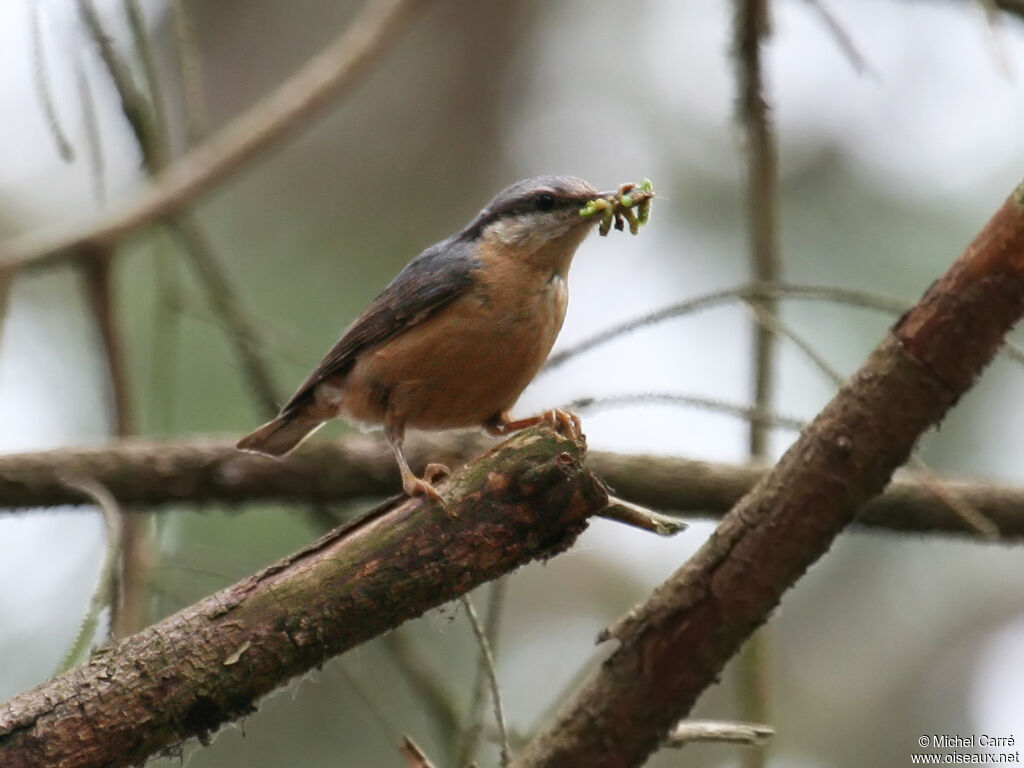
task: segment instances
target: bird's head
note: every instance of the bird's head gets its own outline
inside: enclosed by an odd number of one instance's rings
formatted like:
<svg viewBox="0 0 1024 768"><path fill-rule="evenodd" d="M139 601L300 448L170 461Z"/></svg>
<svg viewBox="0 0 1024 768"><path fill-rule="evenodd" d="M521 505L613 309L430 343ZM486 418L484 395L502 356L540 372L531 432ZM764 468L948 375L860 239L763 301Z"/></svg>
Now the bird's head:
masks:
<svg viewBox="0 0 1024 768"><path fill-rule="evenodd" d="M569 176L541 176L520 181L501 191L462 232L462 237L491 253L506 253L511 257L565 272L573 254L595 223L594 219L581 216L580 211L588 202L601 194L585 180Z"/></svg>

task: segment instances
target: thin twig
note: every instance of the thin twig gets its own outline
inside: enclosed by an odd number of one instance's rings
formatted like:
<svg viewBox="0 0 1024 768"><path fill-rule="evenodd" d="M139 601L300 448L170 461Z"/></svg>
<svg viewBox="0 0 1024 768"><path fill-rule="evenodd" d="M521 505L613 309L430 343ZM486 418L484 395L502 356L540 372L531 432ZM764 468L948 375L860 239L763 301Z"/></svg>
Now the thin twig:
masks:
<svg viewBox="0 0 1024 768"><path fill-rule="evenodd" d="M611 520L661 536L670 537L684 530L689 526L677 517L671 517L610 494L607 505L598 515L603 518Z"/></svg>
<svg viewBox="0 0 1024 768"><path fill-rule="evenodd" d="M0 246L0 269L48 265L72 257L84 243L116 243L142 227L196 202L199 196L299 127L306 126L340 94L360 82L423 0L370 0L353 22L331 43L277 89L187 155L166 169L157 185L124 205L85 226L31 233L11 239Z"/></svg>
<svg viewBox="0 0 1024 768"><path fill-rule="evenodd" d="M595 347L609 342L621 336L651 325L740 300L744 301L777 298L827 301L899 314L905 311L908 305L900 300L872 293L832 286L780 283L770 285L754 282L697 296L617 324L589 337L562 351L551 356L545 366L543 371L550 371L571 359Z"/></svg>
<svg viewBox="0 0 1024 768"><path fill-rule="evenodd" d="M103 202L106 196L105 183L105 164L99 130L98 117L92 91L85 69L84 57L80 49L75 47L71 54L73 63L76 87L79 98L81 123L86 145L89 169L93 184L94 196L98 202Z"/></svg>
<svg viewBox="0 0 1024 768"><path fill-rule="evenodd" d="M487 661L482 648L477 659L478 663L472 688L472 700L469 708L468 725L457 753L457 765L467 765L475 759L483 726L483 706L488 673ZM489 589L485 633L493 653L495 652L500 622L507 590L507 579L503 577L491 584Z"/></svg>
<svg viewBox="0 0 1024 768"><path fill-rule="evenodd" d="M400 748L401 753L406 760L410 768L435 768L434 764L430 761L420 747L408 736L404 736L402 744Z"/></svg>
<svg viewBox="0 0 1024 768"><path fill-rule="evenodd" d="M274 384L268 361L264 357L254 324L245 312L227 275L198 224L186 212L168 220L167 224L189 258L207 294L208 301L230 332L229 336L241 364L245 378L256 397L262 413L268 417L276 414L281 398L280 391ZM149 103L138 104L146 98L134 87L127 64L118 57L91 6L91 0L79 0L119 95L134 136L146 161L147 172L152 176L159 171L171 150L166 143L167 134L166 125L132 122L130 115L150 110ZM151 49L142 19L134 0L124 0L138 55L142 58L152 98L160 98L160 92Z"/></svg>
<svg viewBox="0 0 1024 768"><path fill-rule="evenodd" d="M153 170L157 171L163 168L169 160L171 149L169 145L168 131L169 127L162 89L157 71L157 67L152 45L146 28L143 14L137 0L121 0L131 33L135 54L141 65L148 93L148 107L152 115L152 148Z"/></svg>
<svg viewBox="0 0 1024 768"><path fill-rule="evenodd" d="M57 669L55 674L62 674L81 662L94 640L100 614L105 607L110 607L112 630L115 607L119 600L119 565L122 554L122 523L124 517L116 500L104 486L88 478L69 479L64 480L70 489L80 493L98 507L104 520L106 536L105 553L97 583L85 615L74 640Z"/></svg>
<svg viewBox="0 0 1024 768"><path fill-rule="evenodd" d="M682 747L695 742L731 743L752 746L762 746L768 742L774 734L774 729L769 725L758 723L700 720L687 719L679 723L670 733L663 745L669 747Z"/></svg>
<svg viewBox="0 0 1024 768"><path fill-rule="evenodd" d="M998 526L981 512L965 497L946 486L941 480L919 455L914 454L907 463L916 469L919 480L938 500L947 506L972 529L985 539L994 542L1000 540L1000 532Z"/></svg>
<svg viewBox="0 0 1024 768"><path fill-rule="evenodd" d="M30 29L31 56L34 82L43 112L45 121L62 160L69 163L74 161L75 155L72 145L57 113L46 65L40 16L41 0L27 0Z"/></svg>
<svg viewBox="0 0 1024 768"><path fill-rule="evenodd" d="M910 307L906 302L881 294L834 286L786 283L782 282L769 285L754 282L697 296L609 327L551 356L541 372L547 372L594 348L637 330L669 320L738 301L748 301L764 297L791 300L823 301L882 312L900 316ZM1005 340L1002 352L1015 362L1024 364L1024 349L1011 340Z"/></svg>
<svg viewBox="0 0 1024 768"><path fill-rule="evenodd" d="M80 15L93 41L118 94L122 112L138 142L145 167L151 168L156 166L159 154L154 120L150 105L145 96L136 86L130 68L118 55L114 48L112 39L106 31L92 0L78 0Z"/></svg>
<svg viewBox="0 0 1024 768"><path fill-rule="evenodd" d="M778 316L767 313L760 307L751 303L749 306L757 323L763 328L775 336L789 341L820 371L837 387L842 385L845 377L822 356L807 339L781 320Z"/></svg>
<svg viewBox="0 0 1024 768"><path fill-rule="evenodd" d="M229 337L242 368L245 380L253 393L263 414L269 418L276 414L282 401L280 389L274 380L269 363L265 358L259 334L249 315L244 311L228 276L201 229L190 215L181 215L167 221L167 226L198 274L211 306L230 332Z"/></svg>
<svg viewBox="0 0 1024 768"><path fill-rule="evenodd" d="M185 0L172 0L171 9L181 82L187 141L190 146L204 134L207 122L206 106L203 94L203 82L201 58L195 28L192 17Z"/></svg>
<svg viewBox="0 0 1024 768"><path fill-rule="evenodd" d="M644 392L599 397L595 396L578 398L561 407L570 411L586 411L617 407L628 407L642 405L661 404L687 406L735 416L750 422L759 423L769 427L777 427L798 431L806 427L806 420L770 412L764 412L756 407L737 404L714 398L673 393Z"/></svg>
<svg viewBox="0 0 1024 768"><path fill-rule="evenodd" d="M496 725L498 729L500 745L500 760L502 766L507 766L511 760L511 756L500 691L498 683L495 661L489 641L468 593L461 596L460 600L466 610L471 627L479 645L491 690Z"/></svg>
<svg viewBox="0 0 1024 768"><path fill-rule="evenodd" d="M811 7L818 12L819 17L835 41L838 47L858 74L868 74L878 80L878 74L868 63L849 33L824 0L806 0Z"/></svg>

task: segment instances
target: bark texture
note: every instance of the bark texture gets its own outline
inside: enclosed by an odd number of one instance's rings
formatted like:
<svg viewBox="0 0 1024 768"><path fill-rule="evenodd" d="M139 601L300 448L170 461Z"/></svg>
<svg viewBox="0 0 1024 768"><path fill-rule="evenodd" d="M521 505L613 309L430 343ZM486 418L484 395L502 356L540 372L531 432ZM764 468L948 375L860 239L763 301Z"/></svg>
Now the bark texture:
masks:
<svg viewBox="0 0 1024 768"><path fill-rule="evenodd" d="M6 768L78 768L128 766L189 737L205 738L224 723L254 710L259 697L336 655L532 559L550 557L569 546L592 515L608 504L604 488L581 464L584 446L543 426L521 433L466 467L443 488L449 513L416 499L385 507L325 537L311 546L113 646L98 651L88 663L0 706L0 764Z"/></svg>
<svg viewBox="0 0 1024 768"><path fill-rule="evenodd" d="M93 502L80 491L79 479L100 484L129 509L158 509L169 504L243 503L257 500L328 503L393 494L401 488L393 455L382 440L356 434L336 442L310 442L282 460L240 453L233 446L234 441L191 440L169 443L126 440L104 447L63 449L0 456L0 515L21 509ZM721 517L768 472L764 468L689 460L675 457L621 454L589 451L586 463L623 498L657 509L695 516ZM1024 538L1024 489L976 481L932 481L907 477L894 481L885 493L866 504L858 513L857 523L866 527L921 533L978 534L947 501L954 498L995 524L1003 541ZM469 432L410 436L405 447L411 463L418 468L433 460L456 468L494 443Z"/></svg>
<svg viewBox="0 0 1024 768"><path fill-rule="evenodd" d="M643 603L605 633L620 644L599 671L545 731L537 736L513 763L514 768L623 768L641 765L710 684L755 628L764 622L783 594L830 545L862 504L885 488L893 471L904 462L920 435L943 415L971 385L1024 312L1024 184L1006 202L953 267L911 309L767 476L731 511L701 549Z"/></svg>

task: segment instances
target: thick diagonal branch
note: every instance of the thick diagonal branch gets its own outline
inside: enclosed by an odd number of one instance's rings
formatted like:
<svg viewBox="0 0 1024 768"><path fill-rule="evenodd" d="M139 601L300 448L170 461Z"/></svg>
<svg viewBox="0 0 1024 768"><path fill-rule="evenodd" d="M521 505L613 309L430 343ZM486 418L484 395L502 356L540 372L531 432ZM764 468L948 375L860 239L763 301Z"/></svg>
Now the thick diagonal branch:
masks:
<svg viewBox="0 0 1024 768"><path fill-rule="evenodd" d="M828 548L864 502L881 492L923 432L939 421L976 379L1001 344L1004 336L1024 313L1024 187L1020 185L954 265L905 316L779 462L727 516L701 549L643 603L605 633L620 645L548 729L533 740L514 763L515 768L626 768L640 765L691 707L758 625L763 623L786 591Z"/></svg>
<svg viewBox="0 0 1024 768"><path fill-rule="evenodd" d="M582 466L583 446L543 426L521 433L457 473L444 488L448 512L416 499L379 511L242 581L97 654L87 664L0 705L0 764L7 768L79 768L133 765L156 751L190 737L204 738L224 723L252 711L261 696L336 655L532 559L551 557L570 545L591 515L601 511L608 501L602 485Z"/></svg>

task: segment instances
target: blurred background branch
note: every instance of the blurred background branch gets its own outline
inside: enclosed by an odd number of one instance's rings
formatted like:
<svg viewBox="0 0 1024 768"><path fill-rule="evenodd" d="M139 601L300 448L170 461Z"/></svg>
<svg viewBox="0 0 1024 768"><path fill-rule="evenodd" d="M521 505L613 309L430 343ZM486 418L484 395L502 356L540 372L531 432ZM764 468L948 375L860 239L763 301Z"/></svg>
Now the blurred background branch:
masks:
<svg viewBox="0 0 1024 768"><path fill-rule="evenodd" d="M262 100L162 173L158 184L89 225L20 236L0 245L0 269L36 267L71 258L84 245L114 245L137 230L194 202L205 192L296 129L304 125L368 73L421 0L370 0L361 13L329 46L315 56L299 71Z"/></svg>
<svg viewBox="0 0 1024 768"><path fill-rule="evenodd" d="M174 443L123 442L102 448L66 449L0 456L0 508L7 508L2 514L22 514L26 509L89 502L60 479L63 472L93 479L124 504L157 508L184 503L191 507L223 503L234 504L270 500L292 502L340 502L395 493L399 486L392 454L384 441L354 436L336 442L307 444L282 461L238 452L231 441L187 440ZM767 473L763 465L735 465L660 456L630 455L590 450L586 463L621 496L646 506L695 517L720 517ZM886 492L862 508L857 521L866 527L921 533L977 534L935 491L933 480L896 479ZM940 481L940 485L993 521L1005 541L1024 537L1024 489L974 481ZM450 435L411 435L406 446L412 466L420 467L432 460L458 467L486 449L490 442L470 433Z"/></svg>

